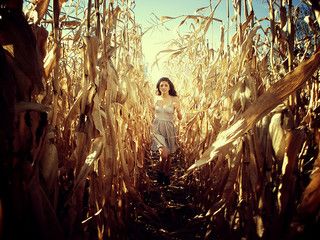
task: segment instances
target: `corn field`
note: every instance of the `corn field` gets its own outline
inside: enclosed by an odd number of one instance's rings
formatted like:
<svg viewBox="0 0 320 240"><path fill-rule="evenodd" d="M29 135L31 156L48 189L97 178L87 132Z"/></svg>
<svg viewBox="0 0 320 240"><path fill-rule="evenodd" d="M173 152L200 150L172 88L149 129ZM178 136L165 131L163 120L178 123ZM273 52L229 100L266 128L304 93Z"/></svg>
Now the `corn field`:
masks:
<svg viewBox="0 0 320 240"><path fill-rule="evenodd" d="M221 0L211 1L193 15L181 16L161 16L160 23L179 19L181 25L191 30L182 34L159 53L156 62L163 56L167 56L167 66L178 90L184 119L177 124L181 149L174 156L173 184L167 187L160 186L152 180L158 159L150 150L153 97L156 89L146 76L142 48L143 31L135 16L135 0L70 0L0 0L0 127L0 239L251 239L311 239L320 234L320 191L320 84L319 71L320 55L319 42L320 6L318 1L312 1L268 0L259 2L270 10L264 18L257 18L252 0L226 1L226 21L214 17ZM214 23L220 23L220 45L215 49L207 43L208 32Z"/></svg>

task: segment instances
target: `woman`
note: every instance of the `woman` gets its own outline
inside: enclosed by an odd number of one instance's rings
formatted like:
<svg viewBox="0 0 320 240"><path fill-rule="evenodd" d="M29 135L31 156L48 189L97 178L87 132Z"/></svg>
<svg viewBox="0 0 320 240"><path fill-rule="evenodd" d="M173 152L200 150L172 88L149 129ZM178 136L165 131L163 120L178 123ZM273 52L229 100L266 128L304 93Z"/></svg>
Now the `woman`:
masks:
<svg viewBox="0 0 320 240"><path fill-rule="evenodd" d="M169 175L170 165L171 164L169 155L173 153L177 150L178 146L177 141L176 130L174 124L175 113L177 114L177 118L181 121L182 117L179 100L175 89L173 84L170 79L166 77L161 77L156 86L157 90L157 96L154 109L155 113L153 124L153 137L152 150L159 151L160 157L160 170L158 174L158 181L166 185L170 185L170 179Z"/></svg>

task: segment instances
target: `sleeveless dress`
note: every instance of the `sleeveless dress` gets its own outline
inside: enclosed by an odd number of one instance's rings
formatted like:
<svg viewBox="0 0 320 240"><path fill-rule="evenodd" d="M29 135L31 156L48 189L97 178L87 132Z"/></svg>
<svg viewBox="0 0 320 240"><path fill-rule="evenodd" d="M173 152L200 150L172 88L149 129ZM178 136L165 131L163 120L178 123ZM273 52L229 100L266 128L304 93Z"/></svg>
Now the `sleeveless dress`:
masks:
<svg viewBox="0 0 320 240"><path fill-rule="evenodd" d="M178 146L177 141L176 130L174 124L174 107L172 103L168 104L170 105L165 105L161 106L157 105L155 107L155 118L152 125L152 134L153 138L151 148L154 151L158 151L159 147L164 146L168 148L170 153L174 153L177 150Z"/></svg>

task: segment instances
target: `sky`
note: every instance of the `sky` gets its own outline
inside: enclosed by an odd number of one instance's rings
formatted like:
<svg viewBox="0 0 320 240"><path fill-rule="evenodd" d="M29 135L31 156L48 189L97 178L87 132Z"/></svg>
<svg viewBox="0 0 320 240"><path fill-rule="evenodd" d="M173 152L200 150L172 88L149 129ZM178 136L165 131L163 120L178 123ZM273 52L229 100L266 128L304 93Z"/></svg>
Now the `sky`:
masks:
<svg viewBox="0 0 320 240"><path fill-rule="evenodd" d="M208 6L210 1L208 0L136 0L136 6L134 10L136 18L136 22L142 25L142 28L145 30L154 25L156 19L155 14L157 17L166 16L174 17L182 15L194 15L197 9ZM181 31L183 29L178 29L178 25L184 18L178 18L180 19L170 21L165 24L166 28L161 26L151 29L144 34L142 38L142 48L145 58L145 62L152 81L157 81L161 77L167 75L161 63L159 64L159 68L155 67L151 68L152 63L155 61L155 57L159 51L166 49L167 44L169 40L177 38L177 30ZM218 24L214 23L219 28Z"/></svg>
<svg viewBox="0 0 320 240"><path fill-rule="evenodd" d="M136 5L134 9L136 21L145 30L154 24L155 14L157 17L166 16L174 17L182 15L191 15L196 14L196 10L203 7L209 6L210 0L135 0ZM155 57L160 50L165 50L169 40L177 38L177 30L182 31L184 28L178 28L179 23L184 19L180 18L176 20L166 23L165 26L171 30L167 30L163 27L154 28L145 33L142 38L142 49L145 57L145 61L151 80L156 81L161 77L167 75L160 62L160 68L155 67L151 69L151 65L155 61ZM222 24L214 20L212 26L208 32L208 38L210 46L215 50L218 50L220 39L220 28ZM234 16L232 4L234 0L222 0L215 12L214 17L222 20L226 31L227 27L227 10L226 3L229 1L230 5L230 16ZM268 0L252 0L255 16L259 19L268 16ZM234 23L230 23L230 39L233 34L235 28ZM300 4L302 0L293 0L293 4L296 5ZM219 0L211 0L213 7L215 7ZM261 24L267 24L266 20ZM208 17L209 13L207 10L206 14ZM242 23L244 20L242 17Z"/></svg>
<svg viewBox="0 0 320 240"><path fill-rule="evenodd" d="M182 15L190 15L197 14L196 10L203 7L209 6L211 0L135 0L136 5L134 9L137 24L141 24L143 30L147 30L150 26L154 25L156 17L166 16L174 17ZM145 58L145 62L148 67L148 72L152 81L157 81L160 77L168 75L160 63L159 68L155 67L151 68L152 63L155 61L155 57L159 51L166 49L167 44L169 40L177 38L177 31L183 31L183 28L178 28L179 23L184 19L180 18L176 20L172 20L164 25L171 30L167 30L163 27L153 28L145 33L142 38L142 48ZM219 47L220 37L220 28L222 24L216 21L213 21L212 28L209 29L208 34L209 38L208 38L210 46L216 49ZM215 12L214 17L222 20L226 30L227 18L227 13L226 0L222 0ZM263 13L267 13L267 5L262 3L263 0L254 0L254 5L255 13L262 16ZM230 2L230 16L233 16L232 0ZM212 0L212 6L214 7L220 1L216 0ZM209 15L208 10L205 14Z"/></svg>

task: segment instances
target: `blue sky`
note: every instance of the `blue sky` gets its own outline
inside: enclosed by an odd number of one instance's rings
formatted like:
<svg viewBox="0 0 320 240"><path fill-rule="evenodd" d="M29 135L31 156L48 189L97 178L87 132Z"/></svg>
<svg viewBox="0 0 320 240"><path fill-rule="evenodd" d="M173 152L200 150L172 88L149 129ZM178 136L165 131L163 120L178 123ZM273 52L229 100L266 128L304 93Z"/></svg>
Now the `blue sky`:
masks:
<svg viewBox="0 0 320 240"><path fill-rule="evenodd" d="M143 29L145 30L153 24L152 19L156 19L153 14L159 17L164 16L169 16L173 17L181 15L191 15L196 14L197 9L208 6L211 2L208 0L136 0L136 5L134 9L137 23L141 24ZM147 32L142 39L142 45L146 63L150 66L153 62L157 53L162 50L166 49L166 44L168 41L177 37L177 31L183 31L183 28L178 28L179 23L184 19L179 17L179 19L170 21L165 26L171 30L167 30L162 27L156 28ZM214 21L212 27L208 33L210 45L215 49L219 48L218 44L220 41L220 28L222 23ZM226 30L227 22L227 13L226 0L222 0L215 12L214 17L222 20ZM262 3L264 0L253 0L254 4L254 11L258 18L268 15L267 3ZM149 69L149 73L151 74L151 78L154 80L166 74L162 69L160 64L160 69ZM230 16L234 16L232 4L232 1L230 0ZM213 0L212 5L214 8L218 1L218 0ZM209 15L209 11L207 11L205 15ZM232 27L232 23L230 23L231 29Z"/></svg>

